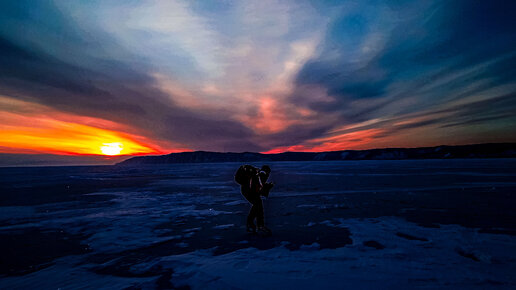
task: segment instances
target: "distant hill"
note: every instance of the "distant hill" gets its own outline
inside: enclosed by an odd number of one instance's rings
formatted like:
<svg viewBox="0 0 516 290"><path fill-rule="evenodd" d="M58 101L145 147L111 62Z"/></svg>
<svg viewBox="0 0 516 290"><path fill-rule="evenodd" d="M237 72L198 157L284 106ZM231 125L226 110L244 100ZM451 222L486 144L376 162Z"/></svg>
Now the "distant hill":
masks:
<svg viewBox="0 0 516 290"><path fill-rule="evenodd" d="M144 156L134 157L119 163L117 165L167 164L174 163L204 163L227 162L256 162L279 161L324 161L347 160L392 160L415 159L440 159L463 158L512 158L516 157L516 143L492 143L490 144L483 144L452 146L444 146L413 148L393 148L362 150L350 150L326 152L287 152L275 154L265 154L248 152L240 153L229 153L198 151L193 152L173 153L167 155L155 156Z"/></svg>

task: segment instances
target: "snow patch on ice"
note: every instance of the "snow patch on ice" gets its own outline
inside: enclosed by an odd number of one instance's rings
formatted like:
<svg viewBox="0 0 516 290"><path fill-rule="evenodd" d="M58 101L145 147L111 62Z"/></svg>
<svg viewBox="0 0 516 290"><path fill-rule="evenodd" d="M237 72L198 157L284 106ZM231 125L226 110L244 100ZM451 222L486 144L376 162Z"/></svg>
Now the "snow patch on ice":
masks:
<svg viewBox="0 0 516 290"><path fill-rule="evenodd" d="M238 201L233 201L225 203L223 204L226 205L230 206L237 205L246 203L248 203L243 200L236 200Z"/></svg>
<svg viewBox="0 0 516 290"><path fill-rule="evenodd" d="M303 204L296 206L299 208L309 208L318 207L318 205L310 204Z"/></svg>
<svg viewBox="0 0 516 290"><path fill-rule="evenodd" d="M319 250L320 248L320 244L316 242L313 243L309 245L302 245L300 246L300 250L308 251L311 250Z"/></svg>
<svg viewBox="0 0 516 290"><path fill-rule="evenodd" d="M224 214L232 214L232 212L224 211L219 211L212 208L199 210L194 208L188 211L183 211L180 215L181 217L190 216L201 217L210 216L214 216Z"/></svg>
<svg viewBox="0 0 516 290"><path fill-rule="evenodd" d="M483 288L491 283L502 283L506 285L515 285L516 279L508 268L492 262L512 263L516 257L509 255L501 249L512 249L512 253L516 253L516 247L511 236L486 234L480 234L474 229L465 228L457 225L443 225L439 228L424 228L399 218L391 217L363 219L343 219L339 218L323 221L326 225L349 228L352 234L353 245L335 249L320 249L320 245L316 242L310 245L302 245L298 251L292 251L286 248L287 242L269 250L259 250L255 248L247 248L214 257L210 251L197 251L162 258L161 262L174 270L173 280L175 286L188 285L195 289L213 288L264 289L279 289L283 288L314 289L333 288L337 285L343 288L383 288L452 287L457 286L475 288ZM427 238L427 242L405 239L395 235L402 229L412 235ZM368 241L376 241L386 246L381 250L363 245ZM457 248L460 244L462 254L457 253Z"/></svg>
<svg viewBox="0 0 516 290"><path fill-rule="evenodd" d="M226 224L222 225L218 225L213 227L213 229L227 229L235 226L233 225L235 224Z"/></svg>
<svg viewBox="0 0 516 290"><path fill-rule="evenodd" d="M187 233L190 232L194 232L199 231L203 228L201 227L194 227L196 228L191 228L183 230L183 232Z"/></svg>
<svg viewBox="0 0 516 290"><path fill-rule="evenodd" d="M176 246L183 248L185 248L189 246L189 244L185 242L178 242L180 243L176 243Z"/></svg>

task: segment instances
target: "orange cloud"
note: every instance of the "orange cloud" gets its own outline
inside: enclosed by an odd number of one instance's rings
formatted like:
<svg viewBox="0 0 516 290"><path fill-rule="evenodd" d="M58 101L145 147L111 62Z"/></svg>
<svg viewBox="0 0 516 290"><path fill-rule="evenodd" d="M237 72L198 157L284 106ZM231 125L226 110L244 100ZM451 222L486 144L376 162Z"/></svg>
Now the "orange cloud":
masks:
<svg viewBox="0 0 516 290"><path fill-rule="evenodd" d="M289 120L285 114L282 110L281 105L278 101L271 97L267 96L259 98L257 106L258 111L256 116L243 116L242 120L246 125L254 130L258 133L263 134L276 133L282 131L293 123L293 120Z"/></svg>
<svg viewBox="0 0 516 290"><path fill-rule="evenodd" d="M316 113L307 108L295 106L287 103L279 97L275 98L267 95L257 99L257 114L252 116L246 115L240 118L244 124L259 134L273 134L281 132L293 125L305 124L309 124L314 121L315 114Z"/></svg>
<svg viewBox="0 0 516 290"><path fill-rule="evenodd" d="M314 152L335 151L355 149L364 149L375 141L375 137L384 132L380 129L368 129L328 137L318 138L309 140L303 144L299 145L280 147L278 147L262 153L269 154L279 153L287 151L296 152Z"/></svg>
<svg viewBox="0 0 516 290"><path fill-rule="evenodd" d="M41 105L0 97L0 103L5 111L0 111L0 152L7 153L40 153L63 154L83 154L106 155L104 148L108 144L120 144L120 150L118 154L125 155L158 154L173 151L186 151L181 149L171 150L166 150L148 138L135 134L127 133L118 130L128 130L125 126L109 121L96 118L72 115L54 111Z"/></svg>

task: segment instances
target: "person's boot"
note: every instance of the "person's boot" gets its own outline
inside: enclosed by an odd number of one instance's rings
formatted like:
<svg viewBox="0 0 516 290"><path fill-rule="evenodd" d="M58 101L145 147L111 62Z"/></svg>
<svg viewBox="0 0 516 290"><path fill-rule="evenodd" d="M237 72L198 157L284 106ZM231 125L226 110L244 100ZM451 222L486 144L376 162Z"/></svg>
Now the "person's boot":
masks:
<svg viewBox="0 0 516 290"><path fill-rule="evenodd" d="M256 229L257 231L255 224L253 223L247 223L246 228L247 228L247 232L252 233L256 233Z"/></svg>
<svg viewBox="0 0 516 290"><path fill-rule="evenodd" d="M266 226L262 225L257 228L257 233L259 233L265 235L271 235L272 233L272 231L268 228Z"/></svg>

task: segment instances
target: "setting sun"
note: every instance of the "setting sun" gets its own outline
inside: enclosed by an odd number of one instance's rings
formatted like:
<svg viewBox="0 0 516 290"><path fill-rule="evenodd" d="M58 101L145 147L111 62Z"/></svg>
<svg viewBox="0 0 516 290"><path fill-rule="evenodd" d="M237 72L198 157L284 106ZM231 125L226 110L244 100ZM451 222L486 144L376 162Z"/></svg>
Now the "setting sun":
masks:
<svg viewBox="0 0 516 290"><path fill-rule="evenodd" d="M100 147L101 152L106 155L119 155L120 153L123 149L123 144L119 142L115 142L113 143L103 143L103 146Z"/></svg>

